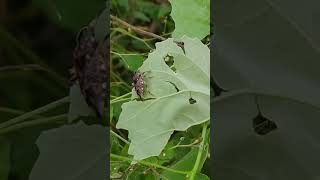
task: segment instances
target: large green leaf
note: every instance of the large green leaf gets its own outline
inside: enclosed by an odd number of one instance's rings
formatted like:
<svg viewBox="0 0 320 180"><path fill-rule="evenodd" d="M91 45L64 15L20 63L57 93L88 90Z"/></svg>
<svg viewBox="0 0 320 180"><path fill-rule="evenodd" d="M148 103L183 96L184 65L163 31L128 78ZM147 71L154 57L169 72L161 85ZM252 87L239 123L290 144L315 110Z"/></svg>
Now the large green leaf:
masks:
<svg viewBox="0 0 320 180"><path fill-rule="evenodd" d="M10 167L10 141L2 137L0 137L0 179L3 180L7 180L8 178Z"/></svg>
<svg viewBox="0 0 320 180"><path fill-rule="evenodd" d="M209 35L210 31L210 0L169 0L172 7L171 16L175 22L175 29L172 35L172 37L179 39L185 35L192 37L196 37L200 39L204 38L205 36Z"/></svg>
<svg viewBox="0 0 320 180"><path fill-rule="evenodd" d="M109 129L96 125L86 126L81 120L78 124L64 126L59 128L46 131L41 134L37 141L37 143L40 149L40 155L36 163L31 172L30 179L35 180L41 180L45 179L50 180L64 179L73 180L100 179L108 179L107 175L106 162L108 162L108 151L107 145Z"/></svg>
<svg viewBox="0 0 320 180"><path fill-rule="evenodd" d="M144 101L140 101L134 100L123 104L117 127L128 130L131 142L128 153L134 156L134 159L139 160L147 158L151 156L158 156L168 141L174 130L183 131L194 125L202 123L208 120L210 108L209 71L210 66L209 51L208 47L202 44L200 40L184 37L182 38L185 48L185 53L178 45L173 42L173 39L168 39L162 42L156 44L156 50L150 54L139 70L144 73L146 86L144 98L152 98ZM173 65L176 70L172 70L164 61L171 55L174 61ZM135 93L132 98L136 98Z"/></svg>
<svg viewBox="0 0 320 180"><path fill-rule="evenodd" d="M248 0L237 2L227 0L220 2L215 11L216 33L216 54L214 70L214 75L219 84L230 91L220 97L216 97L213 101L216 120L213 125L215 132L214 146L215 150L215 175L217 179L271 179L276 180L289 179L293 180L300 179L315 179L319 177L318 163L320 159L319 153L320 132L319 134L320 100L319 92L320 86L319 66L320 68L319 41L320 33L318 23L314 23L312 19L319 19L319 13L315 13L314 8L319 7L320 2L307 0L303 4L296 0ZM258 94L257 101L263 115L277 124L278 129L263 136L258 136L252 129L252 119L256 117L258 113L253 94Z"/></svg>

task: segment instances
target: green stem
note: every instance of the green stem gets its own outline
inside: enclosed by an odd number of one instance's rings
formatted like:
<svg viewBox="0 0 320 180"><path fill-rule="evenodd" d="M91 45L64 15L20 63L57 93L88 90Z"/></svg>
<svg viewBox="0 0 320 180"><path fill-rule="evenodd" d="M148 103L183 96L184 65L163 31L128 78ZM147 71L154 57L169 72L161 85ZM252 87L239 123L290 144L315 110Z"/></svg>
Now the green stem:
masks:
<svg viewBox="0 0 320 180"><path fill-rule="evenodd" d="M128 92L130 93L127 93L114 99L110 101L110 104L115 104L113 103L117 102L125 97L126 97L132 94L132 92Z"/></svg>
<svg viewBox="0 0 320 180"><path fill-rule="evenodd" d="M0 135L10 133L24 128L31 127L38 125L50 123L53 123L59 121L68 117L67 114L61 114L63 115L59 115L51 117L43 118L30 121L24 122L11 126L10 126L6 128L0 129Z"/></svg>
<svg viewBox="0 0 320 180"><path fill-rule="evenodd" d="M115 79L120 82L124 82L124 84L125 88L129 91L131 91L132 87L130 87L127 83L126 84L124 80L115 73L112 71L111 72L111 76L114 76Z"/></svg>
<svg viewBox="0 0 320 180"><path fill-rule="evenodd" d="M130 98L124 98L126 99L121 99L114 101L110 102L110 104L114 104L120 102L126 101L130 101L132 99Z"/></svg>
<svg viewBox="0 0 320 180"><path fill-rule="evenodd" d="M25 112L20 110L4 107L0 107L0 112L3 112L11 114L20 115L25 113Z"/></svg>
<svg viewBox="0 0 320 180"><path fill-rule="evenodd" d="M48 104L37 109L26 113L22 115L15 118L9 120L5 122L0 124L0 129L3 128L10 126L17 123L22 122L22 121L31 117L35 115L43 113L49 110L59 106L65 103L69 102L69 98L68 96L61 99Z"/></svg>
<svg viewBox="0 0 320 180"><path fill-rule="evenodd" d="M27 112L24 111L11 108L4 107L0 107L0 112L3 112L16 115L21 115ZM37 115L35 115L34 118L43 118L43 116Z"/></svg>
<svg viewBox="0 0 320 180"><path fill-rule="evenodd" d="M202 154L204 149L205 139L208 123L206 121L203 126L202 133L202 141L199 148L195 164L191 172L190 173L190 180L195 180L195 177L199 170L200 162L201 162Z"/></svg>
<svg viewBox="0 0 320 180"><path fill-rule="evenodd" d="M112 54L114 54L118 56L119 58L120 56L120 58L125 64L128 68L130 67L126 60L125 60L121 54L111 51L109 52Z"/></svg>
<svg viewBox="0 0 320 180"><path fill-rule="evenodd" d="M168 149L182 148L187 147L199 147L195 145L199 143L199 140L198 139L196 140L193 142L189 144L181 144L183 145L179 144L178 144Z"/></svg>
<svg viewBox="0 0 320 180"><path fill-rule="evenodd" d="M119 135L113 131L111 130L110 129L111 134L115 136L124 142L124 143L129 144L130 144L130 142L123 138Z"/></svg>
<svg viewBox="0 0 320 180"><path fill-rule="evenodd" d="M110 51L111 54L114 54L120 56L147 56L147 53L118 53L114 51Z"/></svg>
<svg viewBox="0 0 320 180"><path fill-rule="evenodd" d="M148 162L141 160L142 161L137 161L137 163L147 166L149 166L162 169L173 172L173 173L184 174L188 174L188 172L186 171L174 170L176 169L169 168L156 164ZM130 158L122 156L116 155L111 153L110 156L112 158L118 159L121 160L130 162L135 161L131 158Z"/></svg>
<svg viewBox="0 0 320 180"><path fill-rule="evenodd" d="M112 31L116 31L123 34L128 36L141 42L145 44L145 46L149 48L151 50L153 49L146 41L138 37L133 35L128 31L125 30L121 28L111 28Z"/></svg>

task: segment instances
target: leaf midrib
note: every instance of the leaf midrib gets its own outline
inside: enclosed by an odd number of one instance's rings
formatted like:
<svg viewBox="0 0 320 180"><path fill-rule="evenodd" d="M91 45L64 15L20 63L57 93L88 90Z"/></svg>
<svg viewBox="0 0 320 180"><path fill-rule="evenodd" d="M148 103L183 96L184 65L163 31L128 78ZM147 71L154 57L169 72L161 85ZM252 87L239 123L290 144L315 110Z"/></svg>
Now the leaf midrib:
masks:
<svg viewBox="0 0 320 180"><path fill-rule="evenodd" d="M177 95L182 93L189 92L198 93L203 94L207 96L210 96L210 94L205 94L204 92L198 91L187 90L184 90L177 92L169 95L156 98L152 100L148 100L150 101L154 101L152 102L144 108L139 111L140 112L135 113L135 115L130 118L127 118L129 119L122 121L124 122L122 123L127 122L133 119L139 115L146 110L155 103L159 101L161 99L165 98L169 98L169 97Z"/></svg>

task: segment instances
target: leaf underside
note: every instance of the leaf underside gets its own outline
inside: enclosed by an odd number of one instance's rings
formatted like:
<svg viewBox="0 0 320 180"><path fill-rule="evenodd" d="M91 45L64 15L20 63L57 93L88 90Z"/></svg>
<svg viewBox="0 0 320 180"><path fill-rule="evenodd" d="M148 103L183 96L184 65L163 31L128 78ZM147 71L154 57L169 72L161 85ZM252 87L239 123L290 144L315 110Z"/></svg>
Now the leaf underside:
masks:
<svg viewBox="0 0 320 180"><path fill-rule="evenodd" d="M156 44L156 50L150 54L138 71L145 72L145 77L146 91L143 98L148 100L140 101L134 100L123 104L121 113L117 124L117 128L125 129L129 131L129 138L131 142L128 153L134 156L135 161L147 158L151 156L158 156L168 141L171 135L175 130L180 131L184 131L190 127L204 122L209 120L210 102L209 74L210 62L209 49L198 39L192 39L187 37L183 37L184 47L184 51L176 44L175 44L171 38ZM173 57L173 61L174 70L167 65L165 61L168 57ZM133 99L137 98L136 94L133 94Z"/></svg>

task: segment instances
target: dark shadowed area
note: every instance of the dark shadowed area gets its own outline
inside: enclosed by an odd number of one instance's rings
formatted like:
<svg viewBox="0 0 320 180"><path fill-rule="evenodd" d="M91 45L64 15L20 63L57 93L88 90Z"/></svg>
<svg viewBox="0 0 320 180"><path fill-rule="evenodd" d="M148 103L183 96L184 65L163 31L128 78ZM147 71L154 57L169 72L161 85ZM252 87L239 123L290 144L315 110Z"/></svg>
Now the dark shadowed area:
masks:
<svg viewBox="0 0 320 180"><path fill-rule="evenodd" d="M314 20L319 18L319 1L308 0L303 2L295 0L256 0L234 1L229 0L225 1L215 1L213 10L214 26L215 32L213 61L211 70L216 88L212 100L212 111L214 131L212 146L214 150L213 171L215 179L223 179L252 180L263 179L282 180L319 179L319 172L318 163L320 159L319 153L320 132L319 134L320 100L319 92L320 86L319 66L320 68L319 39L320 35L319 24Z"/></svg>
<svg viewBox="0 0 320 180"><path fill-rule="evenodd" d="M54 0L0 0L0 127L0 180L52 179L86 179L90 176L94 179L106 177L108 170L106 166L108 130L105 128L106 122L92 115L85 117L76 116L72 111L74 119L70 120L69 102L75 104L76 99L84 98L79 92L77 96L68 96L72 84L70 80L71 76L69 71L73 65L73 52L77 42L77 33L86 26L106 8L106 2L102 0L89 1L85 0L74 1ZM103 33L109 28L105 25ZM105 23L107 19L106 13L104 17ZM89 108L84 103L86 110Z"/></svg>

